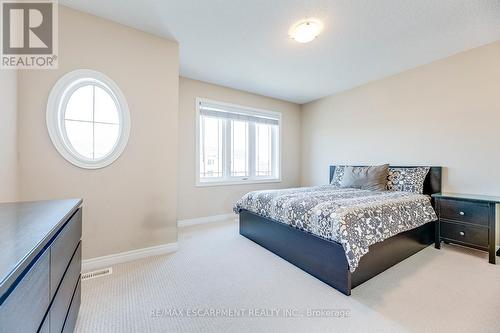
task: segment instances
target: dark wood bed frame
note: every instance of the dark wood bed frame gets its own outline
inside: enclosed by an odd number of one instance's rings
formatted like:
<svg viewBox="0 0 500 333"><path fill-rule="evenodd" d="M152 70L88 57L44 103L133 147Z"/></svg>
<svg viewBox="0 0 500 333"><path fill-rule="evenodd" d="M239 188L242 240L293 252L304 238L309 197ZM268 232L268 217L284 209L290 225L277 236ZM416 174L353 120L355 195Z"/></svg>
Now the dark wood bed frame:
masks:
<svg viewBox="0 0 500 333"><path fill-rule="evenodd" d="M434 242L434 234L435 222L431 222L417 228L401 233L374 245L370 246L368 253L362 257L358 267L354 273L350 272L343 247L340 243L324 239L312 234L276 221L271 219L265 218L249 211L245 210L240 212L240 234L251 240L338 290L346 295L350 295L352 289L396 264L418 252ZM431 167L424 183L424 193L429 195L441 192L442 167ZM335 170L335 166L330 166L330 182Z"/></svg>

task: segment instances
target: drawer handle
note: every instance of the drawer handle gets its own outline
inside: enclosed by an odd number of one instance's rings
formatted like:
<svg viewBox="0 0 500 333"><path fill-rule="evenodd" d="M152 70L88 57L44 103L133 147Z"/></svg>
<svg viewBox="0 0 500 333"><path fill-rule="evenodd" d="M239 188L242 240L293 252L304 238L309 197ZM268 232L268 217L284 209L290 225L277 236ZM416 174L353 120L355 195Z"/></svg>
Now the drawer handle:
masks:
<svg viewBox="0 0 500 333"><path fill-rule="evenodd" d="M461 231L458 233L462 236L465 236L465 232Z"/></svg>
<svg viewBox="0 0 500 333"><path fill-rule="evenodd" d="M465 214L462 210L461 212L460 210L459 215L464 216Z"/></svg>

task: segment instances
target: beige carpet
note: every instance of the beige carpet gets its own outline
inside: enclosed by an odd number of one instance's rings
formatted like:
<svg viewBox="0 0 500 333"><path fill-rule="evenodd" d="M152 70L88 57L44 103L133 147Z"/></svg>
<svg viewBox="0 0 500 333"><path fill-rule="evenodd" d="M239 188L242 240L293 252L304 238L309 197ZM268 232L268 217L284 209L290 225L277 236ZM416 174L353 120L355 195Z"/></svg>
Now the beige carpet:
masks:
<svg viewBox="0 0 500 333"><path fill-rule="evenodd" d="M500 332L500 266L488 264L484 253L447 245L440 251L430 247L356 288L351 297L347 297L264 249L239 235L236 222L227 222L181 229L179 237L180 250L172 255L152 258L115 266L112 275L82 282L82 302L76 332L314 332ZM307 316L308 309L327 309L348 310L348 317L340 318L332 316L317 318Z"/></svg>

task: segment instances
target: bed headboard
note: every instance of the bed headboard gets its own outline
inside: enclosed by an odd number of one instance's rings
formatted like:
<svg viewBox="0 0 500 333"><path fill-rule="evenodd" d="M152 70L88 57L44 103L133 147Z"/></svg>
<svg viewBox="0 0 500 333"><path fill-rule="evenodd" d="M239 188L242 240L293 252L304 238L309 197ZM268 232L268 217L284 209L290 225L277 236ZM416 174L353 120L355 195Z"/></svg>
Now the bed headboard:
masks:
<svg viewBox="0 0 500 333"><path fill-rule="evenodd" d="M442 192L442 167L433 166L428 173L424 182L424 194L430 195ZM330 171L329 184L333 178L336 166L332 165L330 167ZM413 168L417 166L392 166L390 167L405 168Z"/></svg>

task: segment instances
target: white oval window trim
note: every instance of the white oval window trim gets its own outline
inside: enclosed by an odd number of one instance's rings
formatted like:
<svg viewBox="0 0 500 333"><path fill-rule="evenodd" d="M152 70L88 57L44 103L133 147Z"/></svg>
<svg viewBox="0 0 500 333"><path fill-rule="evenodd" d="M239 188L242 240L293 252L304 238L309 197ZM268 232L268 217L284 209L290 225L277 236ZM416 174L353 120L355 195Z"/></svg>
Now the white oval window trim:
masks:
<svg viewBox="0 0 500 333"><path fill-rule="evenodd" d="M76 166L87 169L97 169L105 167L114 162L123 152L127 144L130 133L130 116L128 106L125 97L115 82L105 75L97 71L85 69L80 69L68 73L59 79L52 89L50 93L47 105L46 120L49 135L57 151L68 161ZM117 109L118 115L118 137L112 149L105 155L97 159L91 159L80 154L72 145L66 133L65 117L66 107L74 92L87 85L92 85L103 89L113 100ZM94 118L91 123L95 124Z"/></svg>

